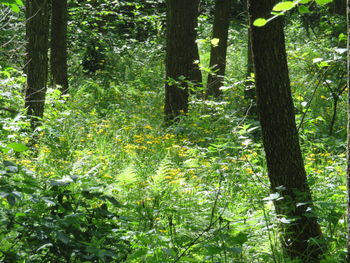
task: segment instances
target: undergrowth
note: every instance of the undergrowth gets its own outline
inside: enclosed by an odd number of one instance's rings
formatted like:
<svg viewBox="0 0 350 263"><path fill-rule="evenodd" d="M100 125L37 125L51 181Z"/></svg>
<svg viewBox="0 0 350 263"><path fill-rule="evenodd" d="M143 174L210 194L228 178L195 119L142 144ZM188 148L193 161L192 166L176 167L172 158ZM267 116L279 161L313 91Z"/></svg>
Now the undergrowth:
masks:
<svg viewBox="0 0 350 263"><path fill-rule="evenodd" d="M117 56L109 55L110 61L106 69L91 76L78 73L71 78L71 94L63 97L57 89L49 89L46 106L46 114L41 126L34 132L30 131L28 121L21 110L24 79L20 72L8 68L0 83L2 105L14 108L15 112L3 111L0 125L2 166L0 172L1 209L0 258L2 262L235 262L292 262L284 257L279 240L279 224L289 223L277 220L272 203L277 196L270 191L258 120L248 112L251 102L244 100L244 81L229 70L222 101L204 100L201 95L192 96L190 113L168 128L163 123L163 58L159 54L159 43L148 44L147 53L142 44L133 43L135 48ZM345 256L345 181L344 110L340 111L333 136L328 135L330 113L328 99L323 97L328 86L322 85L314 100L311 87L317 86L322 74L322 67L312 61L318 51L308 43L298 43L299 48L289 51L292 82L305 164L317 211L329 249L323 262L341 262ZM230 47L230 64L240 59L245 48ZM310 70L310 77L306 77L298 68ZM80 72L78 63L73 71ZM245 65L240 65L242 73Z"/></svg>

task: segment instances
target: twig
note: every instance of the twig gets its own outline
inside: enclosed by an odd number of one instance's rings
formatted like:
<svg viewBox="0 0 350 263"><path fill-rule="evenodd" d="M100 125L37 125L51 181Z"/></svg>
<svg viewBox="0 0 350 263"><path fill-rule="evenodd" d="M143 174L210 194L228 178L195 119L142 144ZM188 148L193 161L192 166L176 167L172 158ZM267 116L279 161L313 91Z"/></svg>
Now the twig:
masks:
<svg viewBox="0 0 350 263"><path fill-rule="evenodd" d="M211 212L210 221L208 226L194 239L190 242L189 242L187 246L184 250L174 261L174 263L179 262L180 259L186 254L189 249L197 243L199 239L213 227L220 219L220 217L214 220L215 213L217 206L218 200L221 193L221 189L223 178L223 174L220 174L220 178L219 182L218 191L217 191L213 207L212 206Z"/></svg>
<svg viewBox="0 0 350 263"><path fill-rule="evenodd" d="M20 113L20 112L14 109L9 108L5 107L0 107L0 110L6 111L17 114Z"/></svg>
<svg viewBox="0 0 350 263"><path fill-rule="evenodd" d="M310 108L311 104L312 101L315 95L317 90L320 85L326 74L329 69L328 67L323 73L322 77L319 79L317 84L311 96L311 97L307 103L307 106L304 112L301 120L298 127L297 131L299 132L304 122L304 120L305 118L309 108Z"/></svg>

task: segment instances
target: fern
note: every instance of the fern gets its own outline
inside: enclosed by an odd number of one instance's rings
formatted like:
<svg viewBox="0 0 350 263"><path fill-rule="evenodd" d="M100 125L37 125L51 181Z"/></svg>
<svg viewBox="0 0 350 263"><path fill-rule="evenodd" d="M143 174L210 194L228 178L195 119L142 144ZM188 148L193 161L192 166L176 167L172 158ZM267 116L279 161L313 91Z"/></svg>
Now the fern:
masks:
<svg viewBox="0 0 350 263"><path fill-rule="evenodd" d="M132 184L138 181L139 178L138 177L134 164L129 164L121 173L116 176L119 185L127 185Z"/></svg>
<svg viewBox="0 0 350 263"><path fill-rule="evenodd" d="M170 175L170 171L172 167L173 164L167 155L160 163L160 164L157 170L156 171L154 176L152 176L151 185L152 189L156 192L158 192L162 190L166 176L168 176Z"/></svg>

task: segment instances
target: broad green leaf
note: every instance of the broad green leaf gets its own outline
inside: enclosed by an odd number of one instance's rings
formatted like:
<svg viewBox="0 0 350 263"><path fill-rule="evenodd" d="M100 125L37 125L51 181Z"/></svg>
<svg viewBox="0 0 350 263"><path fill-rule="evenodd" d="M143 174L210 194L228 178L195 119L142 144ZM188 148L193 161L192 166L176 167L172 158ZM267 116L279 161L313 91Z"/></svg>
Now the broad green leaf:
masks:
<svg viewBox="0 0 350 263"><path fill-rule="evenodd" d="M111 202L113 206L118 207L122 207L121 203L117 201L114 197L109 196L105 196L105 200L106 199Z"/></svg>
<svg viewBox="0 0 350 263"><path fill-rule="evenodd" d="M18 5L17 4L14 4L10 5L11 10L17 13L20 12L20 9Z"/></svg>
<svg viewBox="0 0 350 263"><path fill-rule="evenodd" d="M307 4L312 0L302 0L298 2L300 3L298 4Z"/></svg>
<svg viewBox="0 0 350 263"><path fill-rule="evenodd" d="M25 213L19 212L14 215L17 217L25 217L28 215Z"/></svg>
<svg viewBox="0 0 350 263"><path fill-rule="evenodd" d="M298 10L300 14L303 14L310 13L310 11L308 7L303 5L302 5L298 7Z"/></svg>
<svg viewBox="0 0 350 263"><path fill-rule="evenodd" d="M331 0L315 0L317 4L322 5L328 4L329 3L333 1Z"/></svg>
<svg viewBox="0 0 350 263"><path fill-rule="evenodd" d="M6 146L12 149L16 152L22 152L28 150L28 147L26 145L18 143L11 143Z"/></svg>
<svg viewBox="0 0 350 263"><path fill-rule="evenodd" d="M329 65L329 63L327 61L323 61L319 63L318 66L321 67L328 67Z"/></svg>
<svg viewBox="0 0 350 263"><path fill-rule="evenodd" d="M4 153L8 153L10 149L2 147L0 147L0 150Z"/></svg>
<svg viewBox="0 0 350 263"><path fill-rule="evenodd" d="M342 33L340 33L338 37L338 40L341 41L346 41L347 39L347 38L346 34Z"/></svg>
<svg viewBox="0 0 350 263"><path fill-rule="evenodd" d="M232 241L236 244L242 245L246 242L248 241L248 235L246 234L247 233L241 232L239 233L235 236L232 238Z"/></svg>
<svg viewBox="0 0 350 263"><path fill-rule="evenodd" d="M257 19L253 22L254 27L255 26L260 27L264 26L267 22L267 20L263 18L259 18Z"/></svg>
<svg viewBox="0 0 350 263"><path fill-rule="evenodd" d="M292 9L295 5L295 3L291 1L284 1L286 2L281 2L275 5L272 10L275 11L286 11Z"/></svg>

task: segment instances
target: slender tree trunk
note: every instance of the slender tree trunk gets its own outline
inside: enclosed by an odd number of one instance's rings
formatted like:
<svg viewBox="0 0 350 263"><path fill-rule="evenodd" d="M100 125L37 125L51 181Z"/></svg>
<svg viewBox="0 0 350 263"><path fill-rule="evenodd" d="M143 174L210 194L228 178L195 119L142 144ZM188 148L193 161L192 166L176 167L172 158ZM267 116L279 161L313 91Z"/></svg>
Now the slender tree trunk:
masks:
<svg viewBox="0 0 350 263"><path fill-rule="evenodd" d="M339 96L336 94L331 95L333 96L333 112L329 128L329 136L332 136L337 114L337 111Z"/></svg>
<svg viewBox="0 0 350 263"><path fill-rule="evenodd" d="M347 183L347 229L348 227L347 236L347 262L350 262L350 51L349 53L350 45L350 0L347 0L347 16L348 34L347 47L348 51L347 56L347 76L348 98L348 117L347 134L348 138L347 139L347 169L346 174L347 172L347 179L346 177Z"/></svg>
<svg viewBox="0 0 350 263"><path fill-rule="evenodd" d="M48 22L49 18L48 13L48 4L47 0L26 0L26 36L27 44L26 48L27 56L26 68L27 80L27 86L25 96L25 106L27 109L27 113L31 118L32 129L37 127L39 119L43 117L46 92L47 86L48 60L48 32L49 27Z"/></svg>
<svg viewBox="0 0 350 263"><path fill-rule="evenodd" d="M249 29L248 31L248 41L247 46L248 44L247 53L247 77L250 78L252 73L254 73L253 59L252 55L251 42L251 34Z"/></svg>
<svg viewBox="0 0 350 263"><path fill-rule="evenodd" d="M220 97L221 93L220 87L223 85L223 81L225 73L226 63L227 46L228 38L229 22L230 9L232 5L232 0L216 0L215 5L215 9L213 29L212 39L219 39L218 45L212 45L211 48L210 67L215 74L208 74L207 89L207 96Z"/></svg>
<svg viewBox="0 0 350 263"><path fill-rule="evenodd" d="M274 199L275 209L281 220L283 245L287 254L292 258L297 258L305 262L318 262L324 248L310 239L322 237L321 229L314 214L311 193L307 181L306 174L300 148L294 113L287 62L282 17L276 18L263 27L256 27L252 25L254 20L261 17L269 17L273 7L279 0L249 0L248 5L252 42L252 49L254 64L258 109L262 130L263 142L266 155L268 171L272 192L278 192L281 198Z"/></svg>
<svg viewBox="0 0 350 263"><path fill-rule="evenodd" d="M191 83L197 84L202 82L201 73L198 66L195 61L199 60L198 48L196 42L196 31L199 0L167 0L167 37L166 60L166 76L165 99L165 117L166 121L171 121L180 115L188 112L188 103L190 82Z"/></svg>
<svg viewBox="0 0 350 263"><path fill-rule="evenodd" d="M68 89L67 59L67 0L52 0L51 33L51 60L50 58L51 65L51 69L52 85L54 86L59 85L62 93L67 93Z"/></svg>

